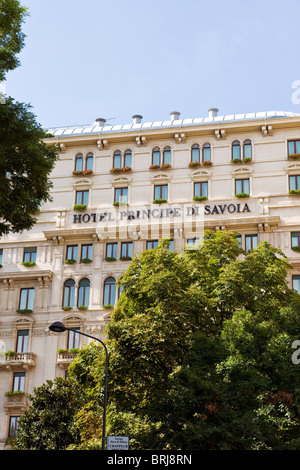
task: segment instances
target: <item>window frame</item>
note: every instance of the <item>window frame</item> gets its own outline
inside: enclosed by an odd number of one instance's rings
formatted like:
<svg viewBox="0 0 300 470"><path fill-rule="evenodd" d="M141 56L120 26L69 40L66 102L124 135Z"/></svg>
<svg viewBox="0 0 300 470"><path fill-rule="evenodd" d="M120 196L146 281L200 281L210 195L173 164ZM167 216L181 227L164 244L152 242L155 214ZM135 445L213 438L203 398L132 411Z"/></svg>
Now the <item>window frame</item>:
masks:
<svg viewBox="0 0 300 470"><path fill-rule="evenodd" d="M236 178L235 181L235 195L244 193L250 195L250 178ZM241 183L241 191L237 191L237 183ZM248 191L245 191L245 186L244 188L245 182L247 182L248 186Z"/></svg>
<svg viewBox="0 0 300 470"><path fill-rule="evenodd" d="M109 277L104 280L103 289L103 305L115 305L116 301L116 292L117 294L116 280L113 276ZM114 293L114 300L113 298L112 293Z"/></svg>
<svg viewBox="0 0 300 470"><path fill-rule="evenodd" d="M37 247L24 247L23 256L23 262L36 262L37 254ZM30 256L27 256L28 255Z"/></svg>
<svg viewBox="0 0 300 470"><path fill-rule="evenodd" d="M158 199L164 200L168 200L168 194L169 191L168 186L170 185L166 184L157 184L159 185L154 185L154 200L160 200ZM163 197L163 188L166 188L167 196L167 197ZM156 191L159 190L160 196L158 197L156 197Z"/></svg>
<svg viewBox="0 0 300 470"><path fill-rule="evenodd" d="M62 307L69 307L73 308L75 305L76 285L75 280L71 278L70 278L66 280L65 281L63 285L63 292ZM69 284L66 283L70 282L69 283Z"/></svg>
<svg viewBox="0 0 300 470"><path fill-rule="evenodd" d="M248 252L252 250L257 248L259 242L258 241L258 234L245 234L245 251ZM247 249L247 244L248 240L252 240L251 241L250 243L251 247ZM256 245L254 248L253 240L256 239Z"/></svg>
<svg viewBox="0 0 300 470"><path fill-rule="evenodd" d="M19 310L34 310L34 302L35 292L35 288L31 287L29 288L21 288L20 291ZM24 292L26 297L25 301L25 305L21 305L23 304L23 298L22 300L23 294ZM31 297L32 294L32 299Z"/></svg>
<svg viewBox="0 0 300 470"><path fill-rule="evenodd" d="M78 286L77 306L79 307L80 306L89 307L90 295L90 281L88 278L84 278L79 281ZM88 285L82 285L83 281L87 281L88 283ZM80 301L81 299L82 296L82 301Z"/></svg>

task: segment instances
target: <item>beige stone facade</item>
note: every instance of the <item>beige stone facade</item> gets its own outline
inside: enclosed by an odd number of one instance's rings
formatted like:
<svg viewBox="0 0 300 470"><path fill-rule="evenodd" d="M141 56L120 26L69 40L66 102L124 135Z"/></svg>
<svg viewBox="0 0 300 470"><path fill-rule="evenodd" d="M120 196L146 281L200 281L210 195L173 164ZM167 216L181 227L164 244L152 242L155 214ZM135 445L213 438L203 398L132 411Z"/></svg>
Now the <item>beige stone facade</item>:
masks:
<svg viewBox="0 0 300 470"><path fill-rule="evenodd" d="M213 108L205 119L181 119L179 113L172 113L168 121L143 123L141 116L134 116L131 125L112 126L100 119L90 126L50 130L54 136L47 141L59 143L61 152L52 175L52 202L41 207L37 223L31 231L5 236L0 241L0 440L2 446L14 431L18 418L28 406L27 394L47 380L64 375L73 356L73 349L88 343L85 337L69 333L57 334L49 332L49 324L58 320L69 326L104 339L105 327L120 293L116 283L122 276L135 254L155 246L159 239L168 237L172 240L170 248L179 251L187 244L192 246L206 229L238 231L243 248L252 249L263 239L283 250L294 268L289 275L289 284L300 292L300 218L300 121L300 115L282 112L256 113L245 115L219 116Z"/></svg>

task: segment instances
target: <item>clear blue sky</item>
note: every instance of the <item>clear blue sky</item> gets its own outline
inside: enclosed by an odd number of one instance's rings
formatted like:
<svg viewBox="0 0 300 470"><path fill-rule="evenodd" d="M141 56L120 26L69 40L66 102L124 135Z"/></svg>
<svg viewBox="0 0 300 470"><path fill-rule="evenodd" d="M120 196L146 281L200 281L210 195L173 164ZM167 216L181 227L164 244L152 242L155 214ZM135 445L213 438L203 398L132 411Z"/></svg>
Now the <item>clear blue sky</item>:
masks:
<svg viewBox="0 0 300 470"><path fill-rule="evenodd" d="M300 112L300 105L292 102L292 83L300 78L299 43L300 0L294 0L102 0L21 0L22 4L28 6L30 14L23 28L27 36L26 45L20 56L21 66L7 75L6 93L21 102L31 103L38 121L45 127L92 123L98 117L109 119L112 124L130 123L133 114L142 114L144 122L169 119L169 113L174 110L180 111L182 118L206 116L209 107L219 107L219 115L272 110Z"/></svg>

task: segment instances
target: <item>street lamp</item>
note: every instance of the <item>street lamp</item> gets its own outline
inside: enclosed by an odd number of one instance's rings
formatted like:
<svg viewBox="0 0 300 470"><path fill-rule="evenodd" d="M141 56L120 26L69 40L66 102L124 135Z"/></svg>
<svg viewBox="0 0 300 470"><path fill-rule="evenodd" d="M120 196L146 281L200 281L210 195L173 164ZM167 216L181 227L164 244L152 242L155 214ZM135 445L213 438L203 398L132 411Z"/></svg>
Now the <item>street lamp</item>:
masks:
<svg viewBox="0 0 300 470"><path fill-rule="evenodd" d="M108 378L109 358L107 348L104 342L98 338L92 336L72 328L67 327L61 322L55 322L49 326L49 329L54 332L60 333L66 331L66 330L74 332L100 342L104 347L106 355L105 376L104 400L103 421L102 447L102 450L105 450L106 432L106 418L107 400Z"/></svg>

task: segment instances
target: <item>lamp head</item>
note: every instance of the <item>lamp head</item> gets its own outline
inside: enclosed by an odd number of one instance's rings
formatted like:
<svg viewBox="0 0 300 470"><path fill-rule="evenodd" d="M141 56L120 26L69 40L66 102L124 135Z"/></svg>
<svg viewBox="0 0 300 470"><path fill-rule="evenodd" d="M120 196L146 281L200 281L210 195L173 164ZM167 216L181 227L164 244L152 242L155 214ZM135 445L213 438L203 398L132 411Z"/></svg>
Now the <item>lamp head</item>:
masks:
<svg viewBox="0 0 300 470"><path fill-rule="evenodd" d="M65 331L66 329L65 325L61 322L57 321L59 322L54 322L53 324L49 326L49 329L54 332L60 333Z"/></svg>

